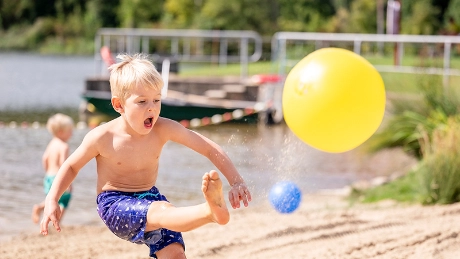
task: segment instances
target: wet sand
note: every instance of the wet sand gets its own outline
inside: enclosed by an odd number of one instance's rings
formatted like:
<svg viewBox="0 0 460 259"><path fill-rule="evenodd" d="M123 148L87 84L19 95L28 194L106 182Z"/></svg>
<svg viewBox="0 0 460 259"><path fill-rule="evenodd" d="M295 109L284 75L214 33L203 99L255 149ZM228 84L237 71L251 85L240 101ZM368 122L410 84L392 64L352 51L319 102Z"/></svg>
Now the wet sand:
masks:
<svg viewBox="0 0 460 259"><path fill-rule="evenodd" d="M303 196L301 206L293 214L279 214L268 203L237 210L231 210L231 222L224 226L211 224L184 234L187 258L346 258L460 258L460 204L438 206L404 205L389 201L384 201L377 204L356 204L351 206L343 196L336 193L317 193ZM36 233L23 234L0 243L0 258L92 258L96 259L115 258L148 258L148 248L143 245L132 244L117 238L103 225L96 226L65 226L60 234L53 231L49 236L43 237Z"/></svg>

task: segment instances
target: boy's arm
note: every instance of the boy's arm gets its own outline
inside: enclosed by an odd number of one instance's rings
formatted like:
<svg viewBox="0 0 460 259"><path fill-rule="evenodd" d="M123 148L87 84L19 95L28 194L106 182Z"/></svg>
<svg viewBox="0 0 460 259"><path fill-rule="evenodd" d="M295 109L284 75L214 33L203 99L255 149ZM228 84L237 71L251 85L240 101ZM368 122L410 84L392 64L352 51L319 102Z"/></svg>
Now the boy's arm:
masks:
<svg viewBox="0 0 460 259"><path fill-rule="evenodd" d="M226 178L231 186L231 190L229 192L229 200L233 208L240 208L240 201L242 201L245 207L247 207L252 198L249 190L243 179L228 156L218 144L198 133L185 128L177 122L168 123L168 132L172 141L182 144L190 148L208 158Z"/></svg>
<svg viewBox="0 0 460 259"><path fill-rule="evenodd" d="M52 222L57 231L60 231L59 221L61 212L58 204L58 200L69 187L82 167L98 154L93 134L89 132L81 144L64 162L61 166L54 180L50 190L46 197L43 218L41 224L41 232L44 236L48 234L48 225L50 221Z"/></svg>

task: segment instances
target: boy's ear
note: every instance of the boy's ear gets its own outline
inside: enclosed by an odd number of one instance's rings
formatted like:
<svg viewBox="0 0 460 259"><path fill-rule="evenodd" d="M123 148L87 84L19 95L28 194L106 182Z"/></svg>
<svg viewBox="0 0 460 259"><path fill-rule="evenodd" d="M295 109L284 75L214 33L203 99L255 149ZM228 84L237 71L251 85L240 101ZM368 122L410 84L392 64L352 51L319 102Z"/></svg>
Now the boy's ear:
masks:
<svg viewBox="0 0 460 259"><path fill-rule="evenodd" d="M121 114L124 111L122 106L120 98L119 98L115 96L114 95L111 99L112 107L113 105L114 110Z"/></svg>

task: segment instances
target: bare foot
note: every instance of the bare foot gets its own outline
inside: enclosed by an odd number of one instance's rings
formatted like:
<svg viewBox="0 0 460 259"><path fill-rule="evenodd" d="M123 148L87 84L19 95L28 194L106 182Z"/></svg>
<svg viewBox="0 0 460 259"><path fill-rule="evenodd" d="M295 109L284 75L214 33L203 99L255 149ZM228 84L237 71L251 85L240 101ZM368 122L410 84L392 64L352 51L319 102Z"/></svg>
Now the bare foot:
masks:
<svg viewBox="0 0 460 259"><path fill-rule="evenodd" d="M213 221L219 224L223 225L229 223L230 217L223 195L222 186L222 182L219 177L219 174L213 170L208 173L204 173L202 184L202 190L210 210Z"/></svg>
<svg viewBox="0 0 460 259"><path fill-rule="evenodd" d="M33 206L32 215L32 220L36 225L39 222L41 214L42 209L41 209L39 205L35 205Z"/></svg>

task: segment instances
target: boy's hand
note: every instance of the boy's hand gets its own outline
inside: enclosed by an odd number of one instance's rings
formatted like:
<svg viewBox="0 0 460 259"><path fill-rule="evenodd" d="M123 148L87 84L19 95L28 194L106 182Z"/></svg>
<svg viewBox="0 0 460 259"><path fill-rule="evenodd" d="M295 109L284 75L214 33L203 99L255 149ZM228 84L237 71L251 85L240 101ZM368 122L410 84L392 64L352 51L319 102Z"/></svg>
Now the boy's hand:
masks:
<svg viewBox="0 0 460 259"><path fill-rule="evenodd" d="M229 192L229 200L231 204L231 205L234 209L239 208L240 208L240 201L242 201L245 207L247 207L252 198L249 190L244 182L242 183L236 183L231 186L231 190Z"/></svg>
<svg viewBox="0 0 460 259"><path fill-rule="evenodd" d="M53 225L58 232L62 231L61 230L59 223L59 222L61 215L61 210L57 202L54 201L50 202L47 201L45 205L43 216L43 218L40 225L41 227L41 234L43 235L47 235L48 233L48 225L50 221L54 224Z"/></svg>

